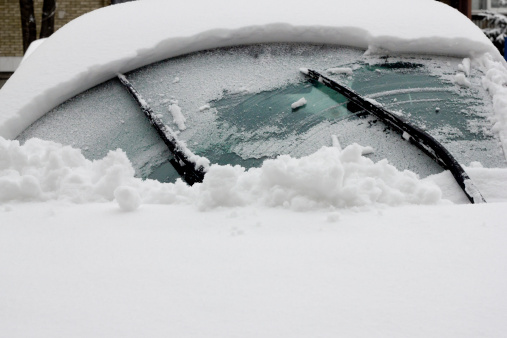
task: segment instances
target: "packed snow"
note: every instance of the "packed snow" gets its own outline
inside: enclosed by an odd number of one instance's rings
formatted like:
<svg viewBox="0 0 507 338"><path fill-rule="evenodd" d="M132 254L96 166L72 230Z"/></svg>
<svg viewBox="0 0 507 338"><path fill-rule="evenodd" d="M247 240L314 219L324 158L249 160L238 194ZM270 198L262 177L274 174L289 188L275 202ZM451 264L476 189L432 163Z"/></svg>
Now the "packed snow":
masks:
<svg viewBox="0 0 507 338"><path fill-rule="evenodd" d="M348 67L338 67L334 68L327 69L328 74L339 74L352 75L353 73L353 72L352 68Z"/></svg>
<svg viewBox="0 0 507 338"><path fill-rule="evenodd" d="M464 72L467 77L471 76L470 75L471 66L471 62L470 58L464 58L462 64L461 63L458 67L460 71Z"/></svg>
<svg viewBox="0 0 507 338"><path fill-rule="evenodd" d="M141 198L139 192L135 188L127 186L120 186L114 190L114 195L115 199L122 210L129 211L134 211L140 206L141 202Z"/></svg>
<svg viewBox="0 0 507 338"><path fill-rule="evenodd" d="M307 104L307 101L304 97L291 104L291 108L294 110L298 108L302 107Z"/></svg>
<svg viewBox="0 0 507 338"><path fill-rule="evenodd" d="M457 73L454 77L454 82L458 85L465 87L470 87L471 85L470 81L467 79L465 74L460 72L461 73Z"/></svg>
<svg viewBox="0 0 507 338"><path fill-rule="evenodd" d="M174 123L178 126L179 130L185 130L186 128L185 124L186 120L186 119L183 114L181 109L178 104L178 100L170 100L171 103L168 109L171 114L173 117L173 123Z"/></svg>
<svg viewBox="0 0 507 338"><path fill-rule="evenodd" d="M332 147L324 147L309 156L296 158L285 155L265 161L262 167L246 170L242 167L210 165L209 160L192 154L182 142L183 150L207 171L204 182L190 187L179 180L172 184L136 178L131 163L122 150L110 151L104 158L90 161L78 149L32 138L22 145L12 139L51 108L80 92L117 75L163 59L213 47L270 42L303 42L337 44L361 48L370 53L419 53L453 55L465 58L457 70L457 85L466 84L471 67L485 69L483 84L492 96L495 113L494 130L507 150L507 73L504 60L481 31L458 12L435 0L348 1L326 0L318 2L319 15L312 15L308 2L236 1L170 3L162 0L143 0L108 7L82 16L54 34L29 55L0 92L0 331L7 337L97 336L118 337L203 337L373 337L501 337L507 330L507 267L505 207L507 200L507 169L484 168L477 162L464 168L489 204L471 205L448 171L422 179L410 171L400 171L385 160L374 162L365 156L374 148L355 144L342 148L337 134L331 136ZM199 108L200 112L210 110L209 104ZM181 87L178 76L173 83Z"/></svg>
<svg viewBox="0 0 507 338"><path fill-rule="evenodd" d="M209 104L205 104L205 105L199 107L199 111L202 111L200 112L207 110L211 108Z"/></svg>

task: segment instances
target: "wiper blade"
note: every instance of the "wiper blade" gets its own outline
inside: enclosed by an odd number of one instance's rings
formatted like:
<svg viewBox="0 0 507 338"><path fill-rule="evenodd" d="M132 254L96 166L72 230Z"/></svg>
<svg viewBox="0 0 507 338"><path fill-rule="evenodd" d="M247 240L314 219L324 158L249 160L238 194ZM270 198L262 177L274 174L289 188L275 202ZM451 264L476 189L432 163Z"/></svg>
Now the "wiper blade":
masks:
<svg viewBox="0 0 507 338"><path fill-rule="evenodd" d="M178 140L173 130L168 126L164 124L160 118L155 115L152 109L123 74L119 74L118 79L130 93L136 101L143 112L157 132L173 156L170 162L174 168L187 184L192 185L195 183L200 183L203 181L205 173L204 168L196 163L189 155L192 155L184 143Z"/></svg>
<svg viewBox="0 0 507 338"><path fill-rule="evenodd" d="M448 150L429 134L416 126L410 124L407 120L388 111L387 110L372 103L355 92L313 70L303 68L299 70L310 78L321 83L327 87L336 91L348 99L353 106L373 115L398 132L402 135L404 139L408 140L437 162L443 168L450 171L461 188L471 203L485 203L485 200L468 175Z"/></svg>

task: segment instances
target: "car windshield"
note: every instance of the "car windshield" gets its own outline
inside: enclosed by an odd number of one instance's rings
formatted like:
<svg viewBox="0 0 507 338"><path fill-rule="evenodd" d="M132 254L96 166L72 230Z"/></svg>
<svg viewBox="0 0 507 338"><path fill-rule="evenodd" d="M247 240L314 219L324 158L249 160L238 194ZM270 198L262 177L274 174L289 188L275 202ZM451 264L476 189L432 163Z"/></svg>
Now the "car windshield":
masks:
<svg viewBox="0 0 507 338"><path fill-rule="evenodd" d="M317 82L308 81L298 70L302 67L316 69L392 112L403 116L438 140L464 165L476 160L486 167L506 167L505 161L496 135L491 132L492 101L480 83L482 74L479 69L471 68L461 59L443 57L412 55L400 56L368 55L361 50L327 45L287 44L264 44L215 49L177 57L138 69L125 75L162 121L174 130L194 153L209 159L211 163L240 165L246 168L260 166L265 159L287 154L298 157L311 154L323 146L331 146L333 137L344 146L353 143L372 146L375 150L368 156L375 161L386 158L398 168L411 170L423 177L443 170L437 164L374 117L359 115L351 111L346 98ZM81 148L85 156L91 159L101 158L110 150L121 148L126 152L138 176L168 182L174 181L179 176L169 163L171 155L133 99L117 79L112 79L71 99L52 110L18 136L21 141L34 137L51 140ZM468 75L461 78L456 76L460 68Z"/></svg>

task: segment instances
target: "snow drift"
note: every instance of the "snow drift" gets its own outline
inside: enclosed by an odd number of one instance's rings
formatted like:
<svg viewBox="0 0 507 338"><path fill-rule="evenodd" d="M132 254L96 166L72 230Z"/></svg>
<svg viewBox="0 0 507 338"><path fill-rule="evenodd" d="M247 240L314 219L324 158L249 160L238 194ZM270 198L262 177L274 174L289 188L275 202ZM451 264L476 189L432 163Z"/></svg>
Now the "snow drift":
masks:
<svg viewBox="0 0 507 338"><path fill-rule="evenodd" d="M250 205L259 205L271 207L282 207L300 211L334 207L338 208L375 205L432 204L441 202L441 190L432 182L424 182L418 179L417 175L409 171L400 172L385 160L375 163L362 155L364 148L356 144L351 145L342 150L334 147L324 147L312 155L298 159L285 155L272 160L266 160L261 168L245 169L239 166L211 166L202 184L188 186L180 180L173 184L135 178L133 169L125 154L121 150L111 151L104 159L93 161L87 160L78 149L48 141L32 139L21 145L17 142L0 138L0 201L30 201L63 200L77 203L110 201L115 198L124 210L135 210L142 202L153 203L179 203L195 205L202 211L220 207L230 207Z"/></svg>

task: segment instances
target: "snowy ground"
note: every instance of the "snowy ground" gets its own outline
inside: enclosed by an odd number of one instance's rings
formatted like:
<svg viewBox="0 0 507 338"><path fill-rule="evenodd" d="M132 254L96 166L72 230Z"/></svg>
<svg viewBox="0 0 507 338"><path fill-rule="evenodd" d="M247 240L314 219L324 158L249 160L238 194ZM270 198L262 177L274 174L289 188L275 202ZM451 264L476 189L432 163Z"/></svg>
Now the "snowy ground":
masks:
<svg viewBox="0 0 507 338"><path fill-rule="evenodd" d="M507 287L507 262L505 203L474 205L389 207L366 211L353 210L298 213L286 210L248 207L199 212L192 206L168 206L144 205L134 212L123 212L113 203L78 205L54 202L11 204L0 207L0 330L5 337L367 337L502 337L507 331Z"/></svg>

